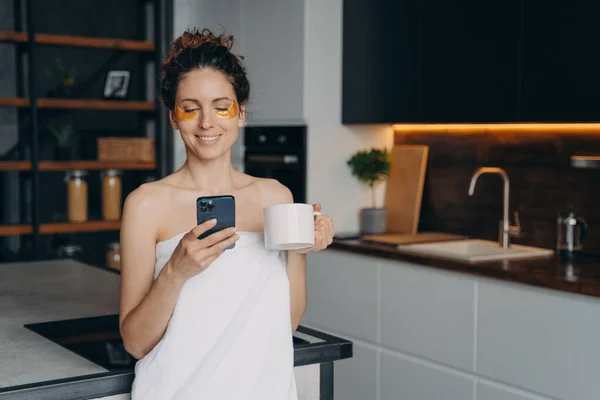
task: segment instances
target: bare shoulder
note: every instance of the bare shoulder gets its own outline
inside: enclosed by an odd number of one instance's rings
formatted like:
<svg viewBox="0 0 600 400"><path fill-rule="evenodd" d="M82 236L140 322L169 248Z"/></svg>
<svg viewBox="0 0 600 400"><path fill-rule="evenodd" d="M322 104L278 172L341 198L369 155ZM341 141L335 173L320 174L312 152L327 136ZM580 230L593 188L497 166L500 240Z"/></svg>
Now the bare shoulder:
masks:
<svg viewBox="0 0 600 400"><path fill-rule="evenodd" d="M260 178L254 178L258 180L254 184L258 188L261 204L265 207L276 204L294 203L293 196L289 188L274 179Z"/></svg>
<svg viewBox="0 0 600 400"><path fill-rule="evenodd" d="M143 184L131 192L125 199L125 207L131 209L131 208L142 209L139 211L149 211L158 203L167 196L168 187L164 182L158 181Z"/></svg>
<svg viewBox="0 0 600 400"><path fill-rule="evenodd" d="M169 208L164 205L168 203L170 190L169 186L161 181L156 181L141 185L130 193L125 199L123 211L121 231L123 233L135 232L136 236L143 232L147 233L155 239L158 237L160 226L165 217L164 213Z"/></svg>

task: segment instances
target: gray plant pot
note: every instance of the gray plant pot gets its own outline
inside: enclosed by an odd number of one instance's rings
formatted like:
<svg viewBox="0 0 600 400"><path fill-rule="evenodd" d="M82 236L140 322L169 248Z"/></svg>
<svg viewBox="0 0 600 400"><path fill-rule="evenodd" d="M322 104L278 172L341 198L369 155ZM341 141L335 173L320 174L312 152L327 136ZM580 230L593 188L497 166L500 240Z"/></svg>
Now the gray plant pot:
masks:
<svg viewBox="0 0 600 400"><path fill-rule="evenodd" d="M360 233L364 235L373 234L379 234L386 233L387 229L387 217L388 213L387 209L383 208L364 208L360 210Z"/></svg>

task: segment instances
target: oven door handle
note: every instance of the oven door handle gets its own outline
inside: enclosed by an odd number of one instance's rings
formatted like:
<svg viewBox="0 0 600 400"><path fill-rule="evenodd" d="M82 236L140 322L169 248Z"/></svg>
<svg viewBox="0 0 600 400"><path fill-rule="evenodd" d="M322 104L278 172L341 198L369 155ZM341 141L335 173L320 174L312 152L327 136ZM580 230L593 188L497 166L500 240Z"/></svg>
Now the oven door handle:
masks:
<svg viewBox="0 0 600 400"><path fill-rule="evenodd" d="M300 160L298 155L275 155L255 154L251 154L246 156L247 162L251 163L262 164L282 164L286 165L293 164L298 164Z"/></svg>

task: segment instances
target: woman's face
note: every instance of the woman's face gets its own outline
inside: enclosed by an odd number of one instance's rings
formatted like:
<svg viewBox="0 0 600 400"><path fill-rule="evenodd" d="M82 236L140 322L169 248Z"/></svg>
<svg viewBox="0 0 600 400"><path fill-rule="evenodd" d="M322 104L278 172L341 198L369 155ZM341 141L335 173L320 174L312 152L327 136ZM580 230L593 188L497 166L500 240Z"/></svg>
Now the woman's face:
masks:
<svg viewBox="0 0 600 400"><path fill-rule="evenodd" d="M232 86L222 73L209 69L190 71L179 84L175 101L175 108L170 113L170 117L173 128L180 130L181 136L189 152L201 159L205 160L214 159L228 152L238 137L238 129L242 127L244 122L244 105L239 105Z"/></svg>

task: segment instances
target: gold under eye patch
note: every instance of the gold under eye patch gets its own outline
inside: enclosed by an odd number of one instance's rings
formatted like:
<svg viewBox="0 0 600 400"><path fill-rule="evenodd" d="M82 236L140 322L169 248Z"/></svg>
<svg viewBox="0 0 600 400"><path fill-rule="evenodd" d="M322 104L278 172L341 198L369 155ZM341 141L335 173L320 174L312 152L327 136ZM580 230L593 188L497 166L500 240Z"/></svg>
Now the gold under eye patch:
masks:
<svg viewBox="0 0 600 400"><path fill-rule="evenodd" d="M175 116L177 121L189 121L197 119L199 117L199 113L196 111L187 111L183 109L177 104L175 107ZM225 110L219 110L215 111L215 115L219 118L224 119L230 119L238 116L239 108L236 100L234 99L230 107Z"/></svg>
<svg viewBox="0 0 600 400"><path fill-rule="evenodd" d="M230 107L226 110L217 110L215 114L219 118L225 119L229 119L233 118L237 116L239 111L237 101L234 99Z"/></svg>
<svg viewBox="0 0 600 400"><path fill-rule="evenodd" d="M175 105L175 116L177 121L188 121L193 120L199 117L199 114L195 111L186 111L182 109L179 105Z"/></svg>

